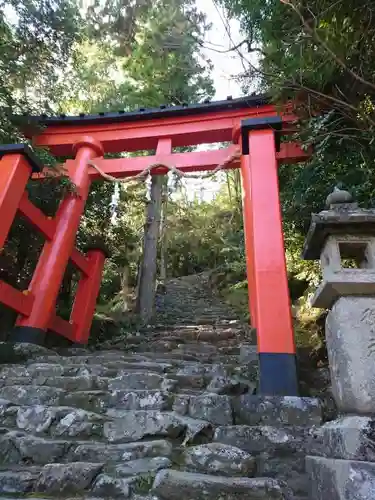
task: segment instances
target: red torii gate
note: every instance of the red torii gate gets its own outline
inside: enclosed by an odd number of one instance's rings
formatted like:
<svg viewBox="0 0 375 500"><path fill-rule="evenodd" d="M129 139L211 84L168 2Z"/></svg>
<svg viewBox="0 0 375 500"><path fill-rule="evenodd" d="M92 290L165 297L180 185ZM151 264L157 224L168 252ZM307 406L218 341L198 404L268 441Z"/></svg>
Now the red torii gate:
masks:
<svg viewBox="0 0 375 500"><path fill-rule="evenodd" d="M287 135L295 118L286 107L280 114L262 95L190 106L162 107L157 109L89 115L29 118L45 127L33 140L34 145L48 147L52 154L68 157L74 154L74 159L68 159L65 164L70 179L76 185L77 193L65 195L53 220L48 218L27 199L25 188L30 176L43 177L42 166L25 145L0 147L0 248L4 244L15 215L20 212L45 236L46 241L28 290L23 292L16 290L4 282L0 282L0 301L19 313L14 340L20 341L42 342L47 330L52 330L76 343L87 344L105 257L102 249L91 249L86 257L74 248L74 242L92 180L101 176L90 164L91 159L106 174L119 178L137 175L153 163L172 165L184 172L211 170L238 151L240 159L229 164L224 168L240 168L242 176L245 237L251 318L257 332L260 369L260 391L264 394L296 395L298 391L294 339L286 271L277 174L278 163L294 163L308 159L308 155L297 143L279 141L281 134ZM55 306L61 283L69 258L82 274L69 322L56 317ZM215 150L184 153L174 153L172 148L225 141L233 142L228 148ZM132 158L104 159L104 153L133 152L139 150L156 150L156 155ZM164 174L169 170L163 166L152 169L152 174Z"/></svg>

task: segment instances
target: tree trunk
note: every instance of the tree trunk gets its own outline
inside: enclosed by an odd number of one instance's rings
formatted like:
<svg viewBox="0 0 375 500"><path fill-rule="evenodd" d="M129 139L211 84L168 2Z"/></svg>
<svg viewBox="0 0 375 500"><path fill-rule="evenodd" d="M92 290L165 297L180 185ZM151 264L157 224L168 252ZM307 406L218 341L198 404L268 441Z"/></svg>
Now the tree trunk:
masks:
<svg viewBox="0 0 375 500"><path fill-rule="evenodd" d="M143 253L143 257L141 265L138 298L138 311L143 322L148 323L152 316L154 307L155 291L157 264L157 247L159 238L163 185L163 176L154 175L151 179L151 184L150 201L147 207L147 215L145 229Z"/></svg>
<svg viewBox="0 0 375 500"><path fill-rule="evenodd" d="M236 205L238 212L242 213L242 195L241 182L241 178L239 169L237 169L233 171L234 179L234 186L236 201Z"/></svg>
<svg viewBox="0 0 375 500"><path fill-rule="evenodd" d="M231 180L230 175L228 171L225 172L226 176L226 180L228 193L230 205L232 202L232 195L231 184Z"/></svg>
<svg viewBox="0 0 375 500"><path fill-rule="evenodd" d="M161 233L160 238L160 282L164 288L167 275L167 219L168 197L168 178L169 177L165 176L165 182L163 183L162 204L160 232Z"/></svg>
<svg viewBox="0 0 375 500"><path fill-rule="evenodd" d="M128 301L129 295L129 269L126 265L122 270L121 285L121 290L123 305L122 312L125 313L129 310L129 305Z"/></svg>

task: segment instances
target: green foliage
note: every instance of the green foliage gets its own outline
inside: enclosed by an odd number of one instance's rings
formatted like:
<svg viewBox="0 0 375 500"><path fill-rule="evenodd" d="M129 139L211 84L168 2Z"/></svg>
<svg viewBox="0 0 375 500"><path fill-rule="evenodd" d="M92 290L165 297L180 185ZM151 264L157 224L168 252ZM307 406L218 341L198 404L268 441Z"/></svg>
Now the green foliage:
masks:
<svg viewBox="0 0 375 500"><path fill-rule="evenodd" d="M279 105L291 100L294 105L294 111L299 119L293 134L285 139L301 141L304 147L313 146L313 154L308 162L298 165L282 165L279 170L279 176L288 269L290 276L291 295L294 296L293 287L300 288L295 279L315 288L320 278L318 264L302 261L300 257L304 236L310 223L311 213L322 211L327 196L337 184L351 191L357 201L364 207L374 206L375 185L373 171L375 152L375 35L375 13L373 0L344 0L337 2L326 0L218 0L229 16L239 19L246 44L241 46L245 70L239 77L245 90L266 93ZM315 318L306 301L308 289L299 309L302 315L297 329L301 335L311 329Z"/></svg>
<svg viewBox="0 0 375 500"><path fill-rule="evenodd" d="M23 0L19 1L0 1L0 143L26 142L15 122L12 115L30 112L37 114L50 111L58 98L54 85L59 79L67 60L73 52L75 43L80 40L81 22L78 6L69 0L44 1L34 0ZM27 288L43 243L42 237L35 232L24 220L18 218L13 225L6 245L0 256L0 278L20 289ZM58 201L66 187L52 178L42 183L30 183L28 187L29 198L49 215L54 214ZM14 319L14 314L8 310L1 309L2 328L8 329ZM47 152L39 151L39 155L45 164L53 165L54 161Z"/></svg>
<svg viewBox="0 0 375 500"><path fill-rule="evenodd" d="M369 0L331 2L327 0L310 0L300 3L295 0L270 0L266 2L259 0L222 0L230 15L239 17L250 49L259 50L259 65L249 64L247 73L240 75L246 87L256 82L259 90L268 92L280 103L293 97L300 120L296 135L306 146L313 144L315 153L306 165L281 167L280 178L284 212L288 221L295 224L298 230L305 230L311 212L322 209L325 197L338 182L352 190L359 202L371 203L374 195L374 181L371 173L374 155L375 97L375 28L374 3Z"/></svg>
<svg viewBox="0 0 375 500"><path fill-rule="evenodd" d="M244 259L244 250L242 222L241 212L229 206L229 200L225 197L224 193L227 188L224 184L221 192L214 202L184 201L182 198L168 204L167 223L168 245L168 275L175 276L193 274L227 265L240 259Z"/></svg>
<svg viewBox="0 0 375 500"><path fill-rule="evenodd" d="M27 122L26 118L12 122L11 116L25 112L33 114L93 112L188 102L196 102L213 94L213 85L209 76L210 66L199 56L200 40L206 29L205 20L191 0L157 1L138 0L130 4L114 2L94 2L82 18L79 3L74 0L39 1L35 0L0 0L0 141L4 143L25 141L20 132ZM97 182L92 186L77 240L78 247L82 249L93 238L99 237L107 243L112 255L106 262L100 304L112 304L114 309L120 308L125 285L134 288L142 243L146 189L142 184L120 188L120 196L116 209L116 223L112 224L114 184ZM19 287L27 287L44 241L20 220L13 228L6 248L0 257L0 277ZM67 181L51 177L42 182L31 182L28 188L30 199L48 215L53 216L64 193L73 188ZM68 265L62 287L58 307L59 311L65 318L70 308L76 285L77 277ZM38 151L45 165L54 165L54 159L46 151Z"/></svg>

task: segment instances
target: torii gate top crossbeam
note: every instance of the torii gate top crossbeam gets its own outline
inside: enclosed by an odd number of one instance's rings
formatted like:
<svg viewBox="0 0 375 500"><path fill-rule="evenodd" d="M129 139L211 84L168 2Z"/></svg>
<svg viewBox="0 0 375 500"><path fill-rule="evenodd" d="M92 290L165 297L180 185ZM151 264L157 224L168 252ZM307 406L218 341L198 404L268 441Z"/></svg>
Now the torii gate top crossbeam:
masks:
<svg viewBox="0 0 375 500"><path fill-rule="evenodd" d="M71 117L61 115L57 117L30 117L28 121L44 126L44 130L33 138L35 145L48 147L53 154L60 156L72 156L72 146L84 135L88 135L101 143L106 153L127 152L156 149L159 140L166 138L171 139L173 148L208 143L232 141L233 137L233 131L240 128L242 120L250 118L265 118L279 115L275 105L269 104L264 96L251 96L235 99L227 99L226 101L210 102L189 106L162 107L157 109L146 110L140 109L136 112L101 113L97 115L82 115ZM284 124L294 120L293 116L284 110L281 114Z"/></svg>

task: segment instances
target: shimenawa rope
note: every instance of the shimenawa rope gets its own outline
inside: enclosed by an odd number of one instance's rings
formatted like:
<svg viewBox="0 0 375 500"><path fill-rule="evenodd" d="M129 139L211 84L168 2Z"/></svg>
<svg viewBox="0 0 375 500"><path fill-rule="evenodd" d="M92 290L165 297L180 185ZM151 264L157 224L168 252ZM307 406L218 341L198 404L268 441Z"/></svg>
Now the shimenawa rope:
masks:
<svg viewBox="0 0 375 500"><path fill-rule="evenodd" d="M101 177L108 181L113 182L125 183L145 179L151 172L154 168L163 167L174 173L181 178L205 179L213 176L235 160L239 159L241 155L240 150L238 149L214 169L206 174L201 175L187 174L171 164L160 162L156 162L151 164L142 171L133 176L121 179L115 177L106 173L91 159L87 164L95 169Z"/></svg>

